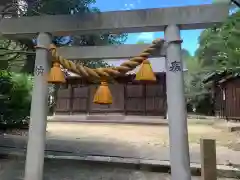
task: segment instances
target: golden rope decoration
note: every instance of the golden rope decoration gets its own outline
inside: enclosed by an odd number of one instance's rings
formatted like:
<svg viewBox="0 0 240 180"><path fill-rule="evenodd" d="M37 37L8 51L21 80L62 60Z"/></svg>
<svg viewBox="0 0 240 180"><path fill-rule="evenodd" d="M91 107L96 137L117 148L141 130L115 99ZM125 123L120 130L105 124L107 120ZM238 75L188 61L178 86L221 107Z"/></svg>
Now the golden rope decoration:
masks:
<svg viewBox="0 0 240 180"><path fill-rule="evenodd" d="M156 49L160 49L163 45L165 41L161 39L155 39L150 46L146 49L138 56L131 58L127 61L121 64L120 66L111 68L100 68L92 69L77 63L75 63L62 57L58 55L56 48L56 46L52 45L51 45L49 49L51 53L54 58L53 62L59 62L63 67L64 68L85 78L90 78L97 79L114 77L119 76L128 72L134 69L138 66L152 54Z"/></svg>

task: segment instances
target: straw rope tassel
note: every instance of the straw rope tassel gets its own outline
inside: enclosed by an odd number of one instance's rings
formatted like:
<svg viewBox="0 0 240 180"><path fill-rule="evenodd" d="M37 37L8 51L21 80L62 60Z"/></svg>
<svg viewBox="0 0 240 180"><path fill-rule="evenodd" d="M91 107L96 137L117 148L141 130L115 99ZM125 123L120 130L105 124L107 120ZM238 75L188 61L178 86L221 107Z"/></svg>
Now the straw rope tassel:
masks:
<svg viewBox="0 0 240 180"><path fill-rule="evenodd" d="M153 71L150 63L149 60L144 60L139 70L136 74L136 76L135 80L142 81L156 81L156 77Z"/></svg>
<svg viewBox="0 0 240 180"><path fill-rule="evenodd" d="M55 84L60 83L64 83L66 82L64 73L61 69L60 64L59 62L53 62L53 66L50 71L48 78L48 83L52 83Z"/></svg>
<svg viewBox="0 0 240 180"><path fill-rule="evenodd" d="M106 81L102 81L96 92L94 96L94 100L92 101L96 104L112 104L112 95L108 86L108 83Z"/></svg>

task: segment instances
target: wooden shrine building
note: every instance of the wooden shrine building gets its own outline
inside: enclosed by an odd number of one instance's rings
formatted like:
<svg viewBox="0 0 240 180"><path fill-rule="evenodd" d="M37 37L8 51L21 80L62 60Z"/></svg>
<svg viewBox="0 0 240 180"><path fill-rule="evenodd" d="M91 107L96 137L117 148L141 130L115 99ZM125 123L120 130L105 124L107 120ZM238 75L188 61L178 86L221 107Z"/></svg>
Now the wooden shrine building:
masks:
<svg viewBox="0 0 240 180"><path fill-rule="evenodd" d="M165 59L159 59L152 58L151 62L155 73L157 78L156 82L149 84L144 84L140 82L134 80L136 70L122 77L118 77L115 82L109 85L113 98L113 104L109 105L101 105L92 103L93 97L98 86L97 84L92 84L84 80L77 76L67 76L67 83L60 87L57 93L55 111L54 109L55 114L83 114L106 113L118 113L126 115L135 115L166 116L166 89L165 66ZM119 60L118 63L122 63Z"/></svg>
<svg viewBox="0 0 240 180"><path fill-rule="evenodd" d="M163 72L161 73L156 73L157 78L157 82L153 84L144 84L134 81L135 75L131 74L116 79L114 83L109 85L113 98L113 104L109 105L101 105L92 103L93 97L98 86L99 85L94 85L82 80L78 77L68 77L66 85L61 86L57 93L57 101L55 109L55 114L78 114L82 113L86 114L99 113L119 113L127 115L153 115L164 116L166 112L166 92L165 73Z"/></svg>
<svg viewBox="0 0 240 180"><path fill-rule="evenodd" d="M237 72L232 70L233 69L230 69L219 72L216 72L211 74L205 78L204 83L211 83L212 100L213 100L214 105L214 109L215 115L221 118L229 120L240 120L240 73Z"/></svg>

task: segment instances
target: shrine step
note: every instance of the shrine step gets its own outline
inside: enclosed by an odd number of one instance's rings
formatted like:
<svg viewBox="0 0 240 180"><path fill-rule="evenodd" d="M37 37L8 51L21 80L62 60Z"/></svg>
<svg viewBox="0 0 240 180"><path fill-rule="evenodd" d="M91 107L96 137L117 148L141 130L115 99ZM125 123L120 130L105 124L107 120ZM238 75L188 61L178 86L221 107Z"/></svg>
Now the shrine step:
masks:
<svg viewBox="0 0 240 180"><path fill-rule="evenodd" d="M159 125L168 125L168 121L161 116L133 116L114 113L115 114L110 113L108 114L92 114L88 115L84 114L80 115L61 115L49 116L48 119L49 122L71 122L90 123L116 123L133 124L137 124L142 125L140 124L154 125L158 124Z"/></svg>
<svg viewBox="0 0 240 180"><path fill-rule="evenodd" d="M120 121L125 120L125 115L119 114L81 114L77 115L56 115L49 117L48 118L49 121L59 121L68 122L66 121L72 122L74 122L89 121L87 120L92 121L94 120L99 121L116 121Z"/></svg>
<svg viewBox="0 0 240 180"><path fill-rule="evenodd" d="M86 116L86 120L107 120L111 121L112 120L114 121L119 120L117 121L121 120L125 120L125 115L119 114L91 114Z"/></svg>

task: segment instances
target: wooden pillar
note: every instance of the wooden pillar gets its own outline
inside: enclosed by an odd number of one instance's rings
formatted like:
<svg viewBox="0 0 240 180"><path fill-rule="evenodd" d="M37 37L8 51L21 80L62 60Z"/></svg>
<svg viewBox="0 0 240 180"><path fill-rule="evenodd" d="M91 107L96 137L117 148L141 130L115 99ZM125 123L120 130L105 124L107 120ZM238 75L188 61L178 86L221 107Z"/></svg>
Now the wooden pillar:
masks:
<svg viewBox="0 0 240 180"><path fill-rule="evenodd" d="M201 139L200 147L201 149L201 174L202 180L217 180L217 175L216 158L216 145L215 140L209 139Z"/></svg>
<svg viewBox="0 0 240 180"><path fill-rule="evenodd" d="M167 119L167 100L166 85L166 73L162 76L162 80L160 80L164 83L162 83L163 87L162 86L163 100L163 104L164 102L163 106L165 114L165 119Z"/></svg>
<svg viewBox="0 0 240 180"><path fill-rule="evenodd" d="M144 104L144 114L146 117L147 113L147 91L146 93L147 89L147 84L144 84L143 86L143 90Z"/></svg>
<svg viewBox="0 0 240 180"><path fill-rule="evenodd" d="M92 103L91 94L91 85L89 85L91 84L87 85L88 91L87 104L87 112L85 113L90 114L91 107L90 107Z"/></svg>
<svg viewBox="0 0 240 180"><path fill-rule="evenodd" d="M74 88L72 83L69 84L70 87L67 88L70 88L70 95L69 99L70 103L69 101L70 106L69 109L69 114L72 115L73 113L73 105L74 101L73 103L74 99Z"/></svg>
<svg viewBox="0 0 240 180"><path fill-rule="evenodd" d="M127 104L126 100L127 102L127 91L126 93L127 88L127 84L124 83L123 85L124 87L124 115L127 115L126 102Z"/></svg>
<svg viewBox="0 0 240 180"><path fill-rule="evenodd" d="M215 81L212 85L211 89L212 93L211 99L212 107L212 111L214 116L217 116L216 111L217 110L216 107L216 98L217 98L216 94L217 88L216 89L216 85Z"/></svg>
<svg viewBox="0 0 240 180"><path fill-rule="evenodd" d="M53 109L53 113L54 115L57 111L58 96L58 92L60 88L60 85L56 84L55 84L53 88L54 88L53 96L54 102Z"/></svg>

